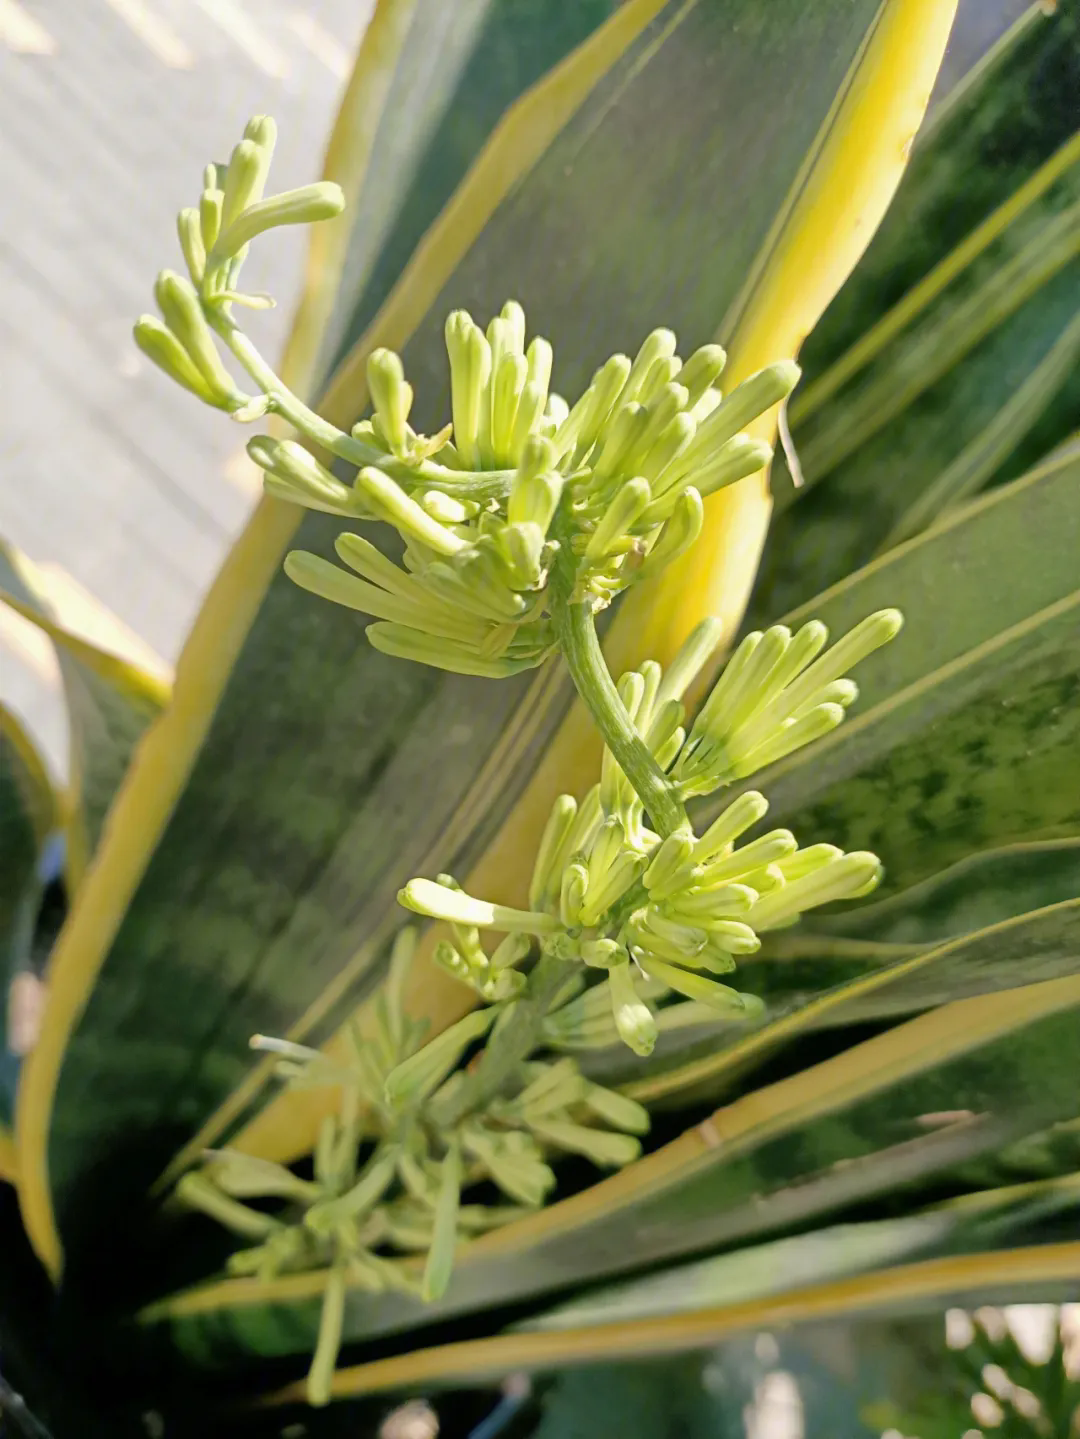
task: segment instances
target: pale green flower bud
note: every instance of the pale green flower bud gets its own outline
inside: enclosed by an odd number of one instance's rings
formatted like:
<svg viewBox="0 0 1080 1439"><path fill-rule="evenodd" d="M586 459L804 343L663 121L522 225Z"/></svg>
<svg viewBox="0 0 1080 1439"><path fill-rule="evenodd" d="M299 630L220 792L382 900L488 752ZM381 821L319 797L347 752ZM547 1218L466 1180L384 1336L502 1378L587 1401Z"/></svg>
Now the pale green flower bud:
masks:
<svg viewBox="0 0 1080 1439"><path fill-rule="evenodd" d="M490 344L466 311L455 311L448 317L445 330L446 344L450 362L454 443L463 463L474 470L480 462L479 441L481 414L487 400L492 361Z"/></svg>
<svg viewBox="0 0 1080 1439"><path fill-rule="evenodd" d="M588 884L588 871L585 865L577 860L572 860L564 869L562 873L559 901L559 913L562 924L568 928L574 928L581 923L581 912Z"/></svg>
<svg viewBox="0 0 1080 1439"><path fill-rule="evenodd" d="M556 393L549 393L542 422L541 431L545 437L552 439L569 415L569 406L565 399Z"/></svg>
<svg viewBox="0 0 1080 1439"><path fill-rule="evenodd" d="M527 363L521 354L503 351L493 374L491 435L492 461L497 464L513 464L512 440L519 402L527 378Z"/></svg>
<svg viewBox="0 0 1080 1439"><path fill-rule="evenodd" d="M554 902L556 887L561 884L562 863L556 864L577 812L577 803L571 795L560 795L553 804L536 856L529 893L529 905L534 910L539 910Z"/></svg>
<svg viewBox="0 0 1080 1439"><path fill-rule="evenodd" d="M775 363L747 378L728 394L699 427L697 437L686 458L697 461L714 452L744 429L750 422L787 397L797 384L801 371L796 362L788 360Z"/></svg>
<svg viewBox="0 0 1080 1439"><path fill-rule="evenodd" d="M637 582L654 577L689 550L701 535L704 522L704 508L701 496L697 489L690 487L680 494L660 535L637 572Z"/></svg>
<svg viewBox="0 0 1080 1439"><path fill-rule="evenodd" d="M694 846L694 859L699 862L704 862L722 853L749 829L768 813L768 802L761 793L749 791L740 796L728 806L708 828Z"/></svg>
<svg viewBox="0 0 1080 1439"><path fill-rule="evenodd" d="M801 674L826 644L828 635L826 627L818 621L811 621L799 629L790 639L782 656L762 680L757 692L757 710L759 714Z"/></svg>
<svg viewBox="0 0 1080 1439"><path fill-rule="evenodd" d="M620 486L589 538L585 553L586 561L600 562L636 524L648 505L651 496L647 481L635 478Z"/></svg>
<svg viewBox="0 0 1080 1439"><path fill-rule="evenodd" d="M278 133L276 123L271 116L263 115L255 115L246 123L244 134L244 138L253 141L271 156L275 148Z"/></svg>
<svg viewBox="0 0 1080 1439"><path fill-rule="evenodd" d="M646 1134L650 1127L650 1117L648 1111L638 1102L611 1090L592 1083L587 1089L584 1098L585 1105L598 1117L618 1130L635 1134Z"/></svg>
<svg viewBox="0 0 1080 1439"><path fill-rule="evenodd" d="M466 505L459 500L439 490L428 490L421 495L419 502L426 513L442 524L451 526L461 524L467 521L475 511L471 511Z"/></svg>
<svg viewBox="0 0 1080 1439"><path fill-rule="evenodd" d="M466 548L466 541L434 519L393 480L376 467L366 466L359 471L356 480L356 487L376 512L398 528L404 536L411 537L441 555L451 556Z"/></svg>
<svg viewBox="0 0 1080 1439"><path fill-rule="evenodd" d="M615 1025L622 1040L635 1053L643 1057L648 1056L654 1048L658 1032L655 1018L648 1006L640 997L636 991L631 964L612 965L608 972L608 987Z"/></svg>
<svg viewBox="0 0 1080 1439"><path fill-rule="evenodd" d="M360 1218L373 1209L394 1180L397 1170L398 1146L384 1143L370 1159L356 1184L343 1195L311 1206L304 1216L304 1225L318 1235L328 1235L345 1220Z"/></svg>
<svg viewBox="0 0 1080 1439"><path fill-rule="evenodd" d="M609 969L613 964L625 962L628 957L625 947L612 938L599 938L582 942L580 948L580 957L585 965L595 968Z"/></svg>
<svg viewBox="0 0 1080 1439"><path fill-rule="evenodd" d="M716 772L722 777L745 778L829 733L843 721L845 712L841 704L820 704L786 724L754 749L734 760L730 767L726 765Z"/></svg>
<svg viewBox="0 0 1080 1439"><path fill-rule="evenodd" d="M561 458L573 445L575 465L588 454L607 425L612 409L623 390L631 370L631 361L624 355L618 354L611 357L594 375L590 388L580 403L581 409L577 406L557 432L554 442L557 455Z"/></svg>
<svg viewBox="0 0 1080 1439"><path fill-rule="evenodd" d="M586 927L597 924L602 916L641 878L648 862L647 856L625 849L616 858L595 885L590 881L579 916L579 922Z"/></svg>
<svg viewBox="0 0 1080 1439"><path fill-rule="evenodd" d="M226 400L213 390L173 332L154 316L142 314L133 328L134 339L141 351L172 380L191 392L204 402L219 408L225 408Z"/></svg>
<svg viewBox="0 0 1080 1439"><path fill-rule="evenodd" d="M503 347L508 353L520 354L524 352L526 321L523 309L519 302L511 299L506 301L501 309L499 318L503 328Z"/></svg>
<svg viewBox="0 0 1080 1439"><path fill-rule="evenodd" d="M199 205L200 231L205 251L208 255L213 248L220 233L224 193L217 187L208 187L201 195Z"/></svg>
<svg viewBox="0 0 1080 1439"><path fill-rule="evenodd" d="M546 386L527 380L519 396L507 450L511 463L519 459L528 440L536 431L543 420L548 394Z"/></svg>
<svg viewBox="0 0 1080 1439"><path fill-rule="evenodd" d="M629 456L635 451L647 427L649 416L644 406L632 401L617 411L604 432L598 455L592 464L594 486L627 471Z"/></svg>
<svg viewBox="0 0 1080 1439"><path fill-rule="evenodd" d="M536 336L530 343L526 352L527 370L527 383L539 387L546 394L550 384L553 361L553 350L551 344L544 337Z"/></svg>
<svg viewBox="0 0 1080 1439"><path fill-rule="evenodd" d="M431 1040L421 1049L390 1071L385 1080L385 1098L397 1110L419 1103L432 1094L457 1065L468 1046L487 1033L494 1021L497 1011L493 1008L485 1008L472 1012Z"/></svg>
<svg viewBox="0 0 1080 1439"><path fill-rule="evenodd" d="M204 1174L192 1171L187 1173L178 1181L175 1192L178 1198L186 1204L210 1216L234 1233L250 1238L263 1238L281 1229L279 1221L270 1216L250 1208L227 1195Z"/></svg>
<svg viewBox="0 0 1080 1439"><path fill-rule="evenodd" d="M497 544L504 561L512 585L518 589L529 589L538 586L541 579L545 540L545 533L538 524L524 523L504 526L497 537Z"/></svg>
<svg viewBox="0 0 1080 1439"><path fill-rule="evenodd" d="M589 1082L581 1075L574 1060L566 1059L551 1065L542 1066L539 1074L521 1093L513 1103L515 1108L521 1110L527 1117L531 1126L535 1119L551 1115L560 1110L569 1109L584 1100L590 1088Z"/></svg>
<svg viewBox="0 0 1080 1439"><path fill-rule="evenodd" d="M225 229L251 204L261 199L270 158L255 141L245 138L234 147L225 175L222 217L222 224Z"/></svg>
<svg viewBox="0 0 1080 1439"><path fill-rule="evenodd" d="M617 1168L632 1162L641 1155L641 1143L633 1136L590 1128L565 1121L543 1120L532 1124L533 1131L541 1138L565 1151L580 1154L601 1166Z"/></svg>
<svg viewBox="0 0 1080 1439"><path fill-rule="evenodd" d="M680 963L690 963L705 948L709 936L703 928L679 923L666 917L654 905L635 912L628 926L630 942Z"/></svg>
<svg viewBox="0 0 1080 1439"><path fill-rule="evenodd" d="M463 983L473 984L473 971L462 955L448 941L441 941L436 944L432 954L433 962L451 976Z"/></svg>
<svg viewBox="0 0 1080 1439"><path fill-rule="evenodd" d="M794 835L786 829L779 829L762 836L735 850L730 854L706 864L701 872L700 883L701 888L715 889L743 879L761 867L781 861L796 852L798 846Z"/></svg>
<svg viewBox="0 0 1080 1439"><path fill-rule="evenodd" d="M689 391L689 405L695 405L707 389L714 385L722 372L726 362L726 353L719 344L709 344L699 348L689 358L680 372L680 381Z"/></svg>
<svg viewBox="0 0 1080 1439"><path fill-rule="evenodd" d="M729 441L711 456L683 476L683 483L692 483L704 497L730 485L766 467L772 459L772 446L762 439L745 436L737 436Z"/></svg>
<svg viewBox="0 0 1080 1439"><path fill-rule="evenodd" d="M685 708L678 699L668 699L658 705L644 736L648 748L655 754L664 748L673 735L680 730L685 714Z"/></svg>
<svg viewBox="0 0 1080 1439"><path fill-rule="evenodd" d="M319 1187L298 1177L283 1165L238 1151L238 1150L204 1150L204 1158L209 1176L222 1191L235 1198L283 1197L309 1202L319 1196Z"/></svg>
<svg viewBox="0 0 1080 1439"><path fill-rule="evenodd" d="M429 633L401 624L381 621L367 627L366 635L374 648L385 654L461 674L494 679L506 678L535 667L547 656L543 653L519 659L513 657L489 658L474 648L442 638L433 638Z"/></svg>
<svg viewBox="0 0 1080 1439"><path fill-rule="evenodd" d="M679 383L672 381L659 387L655 393L646 398L647 422L637 448L627 458L628 466L637 473L644 459L675 419L684 409L688 400L688 391Z"/></svg>
<svg viewBox="0 0 1080 1439"><path fill-rule="evenodd" d="M727 919L747 914L758 897L758 891L745 884L730 884L713 889L691 893L681 893L663 902L663 912L672 918L686 923L708 925L709 921L722 918Z"/></svg>
<svg viewBox="0 0 1080 1439"><path fill-rule="evenodd" d="M448 651L453 644L481 646L485 637L485 628L475 619L448 610L426 599L408 599L360 579L321 557L302 551L292 551L287 554L284 564L285 573L299 586L323 598L398 625L413 626L425 633L433 643L443 643Z"/></svg>
<svg viewBox="0 0 1080 1439"><path fill-rule="evenodd" d="M677 338L670 329L658 328L649 334L640 348L627 377L622 392L619 397L620 404L624 405L631 401L636 401L648 375L657 360L673 357L677 347Z"/></svg>
<svg viewBox="0 0 1080 1439"><path fill-rule="evenodd" d="M202 237L200 217L198 209L189 207L181 210L177 218L177 227L179 241L191 279L196 286L201 285L205 271L206 251Z"/></svg>
<svg viewBox="0 0 1080 1439"><path fill-rule="evenodd" d="M860 897L872 891L879 882L883 871L878 857L869 852L854 852L831 860L791 881L775 892L761 896L750 912L749 920L759 931L781 926L808 909L839 900Z"/></svg>
<svg viewBox="0 0 1080 1439"><path fill-rule="evenodd" d="M155 284L155 295L166 324L183 346L219 403L238 398L239 394L217 351L197 293L189 280L172 271L167 270L160 273Z"/></svg>
<svg viewBox="0 0 1080 1439"><path fill-rule="evenodd" d="M534 934L554 933L560 929L559 923L553 916L537 911L522 911L476 899L460 890L455 890L425 879L418 878L410 881L398 894L398 900L404 907L432 918L468 926Z"/></svg>
<svg viewBox="0 0 1080 1439"><path fill-rule="evenodd" d="M747 924L719 915L715 916L701 915L697 922L707 930L711 947L722 950L729 954L746 955L756 953L761 947L760 941L752 928Z"/></svg>
<svg viewBox="0 0 1080 1439"><path fill-rule="evenodd" d="M339 481L302 446L292 441L277 441L268 436L259 435L252 438L246 446L249 457L278 483L266 485L267 491L279 498L327 513L343 515L356 512L353 491Z"/></svg>
<svg viewBox="0 0 1080 1439"><path fill-rule="evenodd" d="M656 978L678 993L701 1003L733 1019L748 1019L760 1017L764 1010L764 1005L758 997L741 993L702 975L684 970L677 965L665 962L652 953L643 952L639 957L639 962L648 974Z"/></svg>
<svg viewBox="0 0 1080 1439"><path fill-rule="evenodd" d="M369 355L366 368L369 393L382 430L394 454L401 458L407 455L409 448L407 422L413 399L413 388L406 382L400 357L388 349L378 348Z"/></svg>
<svg viewBox="0 0 1080 1439"><path fill-rule="evenodd" d="M676 461L688 448L696 433L696 422L690 414L684 412L676 415L658 435L636 468L641 476L649 481L655 495L659 496L665 493L669 487L669 471L673 476L677 470Z"/></svg>
<svg viewBox="0 0 1080 1439"><path fill-rule="evenodd" d="M515 1133L495 1135L476 1121L468 1121L461 1127L460 1134L465 1151L485 1166L492 1179L506 1195L533 1209L542 1204L546 1195L556 1182L555 1174L543 1161L539 1148L529 1135Z"/></svg>
<svg viewBox="0 0 1080 1439"><path fill-rule="evenodd" d="M451 1276L457 1240L457 1229L462 1173L461 1155L457 1140L453 1139L442 1163L439 1188L435 1206L432 1239L424 1272L421 1297L427 1302L440 1298L446 1290Z"/></svg>
<svg viewBox="0 0 1080 1439"><path fill-rule="evenodd" d="M695 841L692 831L686 829L677 831L663 840L652 856L644 875L644 882L650 892L661 891L690 870Z"/></svg>
<svg viewBox="0 0 1080 1439"><path fill-rule="evenodd" d="M618 817L610 816L603 821L594 839L587 856L587 863L590 887L598 885L620 854L626 841L626 831L622 822Z"/></svg>
<svg viewBox="0 0 1080 1439"><path fill-rule="evenodd" d="M777 865L783 876L785 882L790 882L809 874L843 855L843 851L833 844L820 843L799 849L794 853L778 861Z"/></svg>
<svg viewBox="0 0 1080 1439"><path fill-rule="evenodd" d="M531 942L528 935L520 933L512 933L505 936L496 947L490 958L490 968L497 973L515 967L527 957L531 948Z"/></svg>
<svg viewBox="0 0 1080 1439"><path fill-rule="evenodd" d="M683 643L672 662L667 668L657 693L656 704L661 705L670 699L681 699L721 642L724 634L724 622L712 617L707 617L698 624Z"/></svg>
<svg viewBox="0 0 1080 1439"><path fill-rule="evenodd" d="M276 195L249 206L230 223L224 226L213 248L217 259L230 258L260 234L278 226L312 223L333 218L341 213L345 205L344 195L337 184L323 181Z"/></svg>
<svg viewBox="0 0 1080 1439"><path fill-rule="evenodd" d="M775 724L800 710L825 687L874 651L893 639L903 626L903 617L897 609L885 609L869 616L857 625L800 674L797 679L777 695L759 717L762 724Z"/></svg>

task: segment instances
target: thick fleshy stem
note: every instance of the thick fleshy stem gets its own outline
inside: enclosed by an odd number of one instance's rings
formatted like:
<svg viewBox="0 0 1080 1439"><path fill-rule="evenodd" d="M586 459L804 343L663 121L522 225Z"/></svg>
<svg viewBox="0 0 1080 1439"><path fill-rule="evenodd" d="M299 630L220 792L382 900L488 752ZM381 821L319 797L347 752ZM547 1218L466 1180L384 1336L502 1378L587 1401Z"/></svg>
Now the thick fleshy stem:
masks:
<svg viewBox="0 0 1080 1439"><path fill-rule="evenodd" d="M686 811L677 791L635 729L612 680L600 646L591 601L578 602L573 597L576 563L568 539L564 534L551 577L551 617L557 640L578 694L586 706L605 743L641 801L654 829L664 838L689 825Z"/></svg>

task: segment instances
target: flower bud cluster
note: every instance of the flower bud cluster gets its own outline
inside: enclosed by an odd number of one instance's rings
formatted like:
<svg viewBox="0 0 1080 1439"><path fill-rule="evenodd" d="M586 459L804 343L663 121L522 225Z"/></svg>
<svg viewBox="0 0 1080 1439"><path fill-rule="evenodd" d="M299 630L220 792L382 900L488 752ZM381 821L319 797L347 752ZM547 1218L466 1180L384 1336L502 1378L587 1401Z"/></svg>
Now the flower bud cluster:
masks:
<svg viewBox="0 0 1080 1439"><path fill-rule="evenodd" d="M429 440L408 424L414 395L398 356L382 348L368 358L368 386L375 413L351 432L354 439L386 452L387 463L362 466L347 486L310 459L269 450L261 437L249 447L275 495L350 518L376 517L394 525L405 544L403 570L351 533L340 536L337 555L355 575L304 551L289 556L285 568L295 581L323 597L376 616L368 637L382 651L458 672L498 677L540 664L554 646L547 590L559 552L572 573L571 598L602 608L633 579L657 572L689 547L701 531L704 497L762 468L772 455L768 444L740 433L756 417L786 397L799 375L794 363L773 364L723 396L717 385L726 357L718 345L706 345L682 362L672 332L660 328L647 337L634 360L616 354L603 365L572 408L550 390L553 350L542 336L527 341L523 309L511 300L483 331L464 310L452 313L446 325L453 423Z"/></svg>
<svg viewBox="0 0 1080 1439"><path fill-rule="evenodd" d="M285 568L292 580L315 594L373 617L367 637L382 652L447 670L496 678L540 665L562 641L551 618L557 570L559 603L601 609L630 583L661 571L694 543L702 528L707 496L765 468L772 455L768 443L744 433L754 420L787 398L800 373L792 360L770 365L725 393L719 385L727 356L719 345L707 343L682 360L670 329L650 333L633 358L617 353L600 366L572 406L551 388L554 355L547 339L527 336L524 310L511 299L484 329L464 309L451 313L444 328L450 375L451 417L436 434L422 435L410 422L415 397L398 354L378 347L367 358L367 389L373 412L347 434L306 407L265 363L234 320L234 306L264 307L274 301L237 288L250 241L273 227L333 218L345 205L341 189L328 181L264 198L277 130L271 118L256 116L225 166L207 166L200 203L179 213L178 234L188 273L161 272L155 290L162 318L144 314L135 325L135 340L150 359L185 389L244 423L274 411L295 426L297 441L258 434L247 447L273 497L353 521L377 521L394 527L404 548L401 565L356 532L341 533L336 546L340 565L304 550L288 555ZM254 396L240 390L217 350L220 339L260 388Z"/></svg>
<svg viewBox="0 0 1080 1439"><path fill-rule="evenodd" d="M426 1024L409 1019L404 1006L405 982L414 947L412 931L404 931L395 947L388 978L375 1003L375 1032L366 1039L355 1033L348 1061L339 1064L306 1046L256 1035L252 1047L276 1056L278 1074L290 1087L340 1087L340 1112L324 1119L314 1154L310 1181L277 1163L232 1150L209 1151L202 1168L185 1175L178 1184L179 1197L253 1243L230 1256L229 1272L268 1280L282 1273L317 1270L340 1274L344 1285L372 1292L398 1290L432 1300L445 1292L460 1244L540 1207L557 1182L550 1158L562 1152L582 1155L601 1167L621 1167L637 1157L650 1119L641 1105L584 1078L573 1058L527 1059L506 1091L451 1126L443 1118L465 1078L461 1063L508 1011L504 998L477 1010L425 1043ZM316 1355L310 1388L315 1403L324 1395L334 1356ZM463 1202L463 1194L483 1184L495 1185L507 1203ZM479 962L466 936L457 936L474 966ZM326 1304L339 1303L328 1279Z"/></svg>
<svg viewBox="0 0 1080 1439"><path fill-rule="evenodd" d="M177 218L178 238L188 273L186 277L168 269L160 273L154 292L162 316L142 315L134 326L134 337L141 350L172 379L209 404L248 419L265 412L266 405L245 395L237 386L218 353L210 321L233 304L260 309L274 305L270 296L243 293L236 288L250 241L271 228L330 219L342 212L345 200L339 186L326 181L263 198L276 141L277 127L270 116L256 116L249 122L227 165L207 165L198 206L182 209Z"/></svg>
<svg viewBox="0 0 1080 1439"><path fill-rule="evenodd" d="M545 1019L545 1033L553 1046L568 1049L610 1043L616 1034L638 1054L650 1054L666 1013L656 1002L677 994L694 1006L690 1013L669 1012L667 1027L701 1020L702 1007L735 1020L760 1016L761 1002L719 980L760 948L760 934L794 924L804 912L824 904L866 896L880 881L878 857L820 842L802 848L789 829L776 829L744 839L766 815L769 802L757 791L740 793L699 837L688 823L663 839L647 827L641 802L610 754L605 751L600 782L578 803L569 794L557 798L539 846L526 911L488 903L464 893L450 879L410 881L398 897L407 908L451 924L459 943L443 946L442 963L483 993L488 985L515 994L515 966L535 940L542 951L604 973L605 983L575 996ZM617 689L628 716L662 770L675 778L684 794L708 794L798 749L841 721L857 690L844 672L898 633L899 613L884 610L866 619L826 651L826 628L814 621L793 634L783 625L747 637L736 651L686 734L682 694L708 653L715 630L707 622L692 636L666 676L652 661L622 676ZM478 932L486 928L505 934L486 967Z"/></svg>

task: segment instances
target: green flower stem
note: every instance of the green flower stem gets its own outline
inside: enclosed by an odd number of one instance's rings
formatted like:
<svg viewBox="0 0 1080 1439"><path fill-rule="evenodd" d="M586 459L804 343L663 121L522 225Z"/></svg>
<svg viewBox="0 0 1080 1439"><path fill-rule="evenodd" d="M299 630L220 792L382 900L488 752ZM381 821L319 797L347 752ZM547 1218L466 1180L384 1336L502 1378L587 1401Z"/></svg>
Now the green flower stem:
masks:
<svg viewBox="0 0 1080 1439"><path fill-rule="evenodd" d="M453 1097L452 1103L439 1110L436 1116L439 1127L452 1128L469 1114L485 1107L494 1098L499 1096L510 1081L520 1077L522 1064L539 1043L542 1024L556 996L567 979L568 970L566 962L545 953L530 973L527 989L521 998L513 1002L511 1012L494 1030L481 1057Z"/></svg>
<svg viewBox="0 0 1080 1439"><path fill-rule="evenodd" d="M206 306L207 319L242 366L270 399L272 408L315 444L358 467L378 463L382 457L380 451L355 439L328 422L300 401L287 387L272 368L267 364L251 341L220 306Z"/></svg>
<svg viewBox="0 0 1080 1439"><path fill-rule="evenodd" d="M597 636L592 604L573 600L575 558L565 535L551 578L551 615L555 634L576 689L594 721L604 741L640 799L654 829L664 838L688 825L687 813L674 784L668 779L633 726L610 675Z"/></svg>

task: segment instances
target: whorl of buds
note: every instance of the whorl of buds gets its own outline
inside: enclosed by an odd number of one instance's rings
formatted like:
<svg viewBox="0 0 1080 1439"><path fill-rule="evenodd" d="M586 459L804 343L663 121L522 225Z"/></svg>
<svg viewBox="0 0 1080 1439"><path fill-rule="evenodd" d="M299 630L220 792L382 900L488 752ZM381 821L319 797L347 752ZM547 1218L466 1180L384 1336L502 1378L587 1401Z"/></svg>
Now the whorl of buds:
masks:
<svg viewBox="0 0 1080 1439"><path fill-rule="evenodd" d="M648 828L641 801L609 750L605 750L600 781L579 804L568 794L556 799L537 851L526 912L490 904L440 884L414 879L400 892L399 902L415 912L470 928L473 944L481 930L500 931L515 939L515 953L525 955L530 935L540 951L606 974L606 984L572 996L545 1020L545 1036L557 1048L602 1046L620 1039L638 1054L650 1053L662 1028L700 1021L704 1012L735 1021L761 1017L761 1001L718 980L761 947L761 934L795 923L810 908L869 894L883 872L876 856L820 843L801 848L792 832L778 828L744 841L769 810L765 796L753 790L737 796L699 837L688 823L662 839ZM687 737L682 695L715 643L717 628L707 622L692 635L666 676L652 661L622 676L616 689L629 719L657 762L689 794L708 794L791 753L840 723L856 691L844 672L893 637L902 625L898 612L889 610L872 615L827 650L827 630L815 621L793 634L782 625L743 641L708 695ZM459 958L453 971L475 984ZM825 711L828 725L805 722Z"/></svg>

